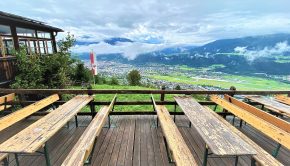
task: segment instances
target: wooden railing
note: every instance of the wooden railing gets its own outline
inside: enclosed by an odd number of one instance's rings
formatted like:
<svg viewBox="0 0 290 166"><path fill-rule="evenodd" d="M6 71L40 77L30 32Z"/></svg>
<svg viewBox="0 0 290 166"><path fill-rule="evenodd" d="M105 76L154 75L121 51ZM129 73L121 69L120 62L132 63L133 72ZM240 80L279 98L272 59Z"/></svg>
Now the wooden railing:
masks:
<svg viewBox="0 0 290 166"><path fill-rule="evenodd" d="M165 96L169 94L184 95L209 95L214 94L221 95L225 94L232 95L267 95L282 94L286 94L290 95L290 91L246 91L224 90L163 90L113 90L109 89L99 90L70 89L0 89L0 94L16 93L17 94L28 94L47 95L56 93L60 95L65 94L75 94L73 95L82 94L95 95L118 94L155 94L160 95L160 100L155 102L158 104L165 105L176 105L176 101L166 101ZM150 100L150 96L148 96L148 101L116 101L115 104L116 106L133 105L152 105L152 102ZM138 114L156 114L156 112L144 110L145 111L131 112L112 112L111 114L125 115ZM10 104L18 105L29 104L36 102L34 101L25 101L17 100L19 101L10 102ZM91 104L94 106L105 105L110 104L110 101L93 101ZM202 105L216 105L213 101L198 101ZM91 113L87 112L81 112L77 115L91 115ZM183 115L183 112L171 112L171 114ZM255 102L246 102L253 105L260 105L259 103ZM229 115L232 113L225 112L221 112L219 114L225 115ZM66 102L65 101L59 101L55 104L60 105ZM34 115L43 115L47 113L37 113Z"/></svg>

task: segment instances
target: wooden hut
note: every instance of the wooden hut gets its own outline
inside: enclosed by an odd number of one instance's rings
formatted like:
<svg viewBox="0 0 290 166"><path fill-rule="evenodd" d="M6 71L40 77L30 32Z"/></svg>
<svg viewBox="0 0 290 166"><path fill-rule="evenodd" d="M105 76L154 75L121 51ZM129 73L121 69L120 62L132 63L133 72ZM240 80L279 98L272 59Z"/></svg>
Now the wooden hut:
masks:
<svg viewBox="0 0 290 166"><path fill-rule="evenodd" d="M36 54L44 55L45 54L51 54L57 52L57 48L55 38L58 32L63 32L63 30L46 24L42 22L28 18L0 11L0 86L7 85L10 81L14 79L15 73L15 66L14 66L16 58L12 56L12 52L15 48L16 50L20 48L20 46L25 46L27 55Z"/></svg>

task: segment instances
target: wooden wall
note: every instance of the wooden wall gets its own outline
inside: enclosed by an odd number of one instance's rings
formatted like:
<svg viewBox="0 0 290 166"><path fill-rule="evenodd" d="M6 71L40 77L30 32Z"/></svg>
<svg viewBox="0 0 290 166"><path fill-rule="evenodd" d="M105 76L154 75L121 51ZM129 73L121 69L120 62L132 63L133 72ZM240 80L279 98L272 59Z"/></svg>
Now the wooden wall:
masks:
<svg viewBox="0 0 290 166"><path fill-rule="evenodd" d="M0 57L0 87L2 87L6 84L13 80L15 75L15 70L16 58L14 57Z"/></svg>

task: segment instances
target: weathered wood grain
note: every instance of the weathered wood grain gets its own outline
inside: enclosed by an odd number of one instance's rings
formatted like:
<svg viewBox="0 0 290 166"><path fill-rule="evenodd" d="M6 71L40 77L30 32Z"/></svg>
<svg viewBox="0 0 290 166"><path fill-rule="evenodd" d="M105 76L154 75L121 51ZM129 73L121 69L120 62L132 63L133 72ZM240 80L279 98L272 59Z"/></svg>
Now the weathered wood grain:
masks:
<svg viewBox="0 0 290 166"><path fill-rule="evenodd" d="M187 146L180 132L171 117L168 111L165 106L159 105L157 105L156 108L157 113L159 121L160 121L161 127L167 141L169 147L172 152L173 157L175 162L177 166L190 166L197 165L197 163L192 155L190 150Z"/></svg>
<svg viewBox="0 0 290 166"><path fill-rule="evenodd" d="M156 104L152 94L151 97L154 109L157 113L158 119L160 122L162 130L167 142L169 148L171 152L176 165L179 166L194 166L198 165L186 143L183 138L181 134L170 115L167 109L164 105L156 105Z"/></svg>
<svg viewBox="0 0 290 166"><path fill-rule="evenodd" d="M212 111L210 108L206 107L205 108L209 110L210 113L231 129L232 131L233 132L240 136L240 137L250 145L256 150L257 154L252 157L260 164L258 165L269 166L280 166L284 165L277 160L270 154L268 153L262 148L253 141L250 139L240 131L233 126L228 122L220 116Z"/></svg>
<svg viewBox="0 0 290 166"><path fill-rule="evenodd" d="M83 95L79 95L70 100L66 103L62 105L55 110L31 125L12 137L0 145L0 152L15 153L33 153L37 150L51 137L62 127L75 115L86 105L93 100L92 96Z"/></svg>
<svg viewBox="0 0 290 166"><path fill-rule="evenodd" d="M290 123L286 121L276 117L271 114L259 109L255 107L238 100L235 98L228 95L224 95L224 99L225 99L231 103L251 113L268 122L278 127L283 130L288 131L286 132L290 133Z"/></svg>
<svg viewBox="0 0 290 166"><path fill-rule="evenodd" d="M109 106L103 106L97 114L90 123L89 125L84 132L66 158L62 164L62 166L69 166L73 165L76 166L82 166L89 156L92 150L96 137L98 137L104 125L109 114L112 110L113 106L116 96L115 96L113 100Z"/></svg>
<svg viewBox="0 0 290 166"><path fill-rule="evenodd" d="M276 95L275 97L275 101L276 100L280 102L285 104L290 105L290 97L288 97L284 95Z"/></svg>
<svg viewBox="0 0 290 166"><path fill-rule="evenodd" d="M214 154L219 155L247 155L256 154L256 151L244 141L236 134L232 132L232 131L228 126L221 122L206 109L202 106L190 96L175 96L174 98L185 114L188 117L192 124L204 140Z"/></svg>
<svg viewBox="0 0 290 166"><path fill-rule="evenodd" d="M252 126L263 133L287 148L290 149L290 134L287 132L264 120L253 114L231 103L226 100L223 99L218 96L213 95L212 94L211 99L213 101L225 109L226 109Z"/></svg>
<svg viewBox="0 0 290 166"><path fill-rule="evenodd" d="M56 94L50 96L35 103L25 107L8 115L1 118L0 121L0 131L1 131L12 125L29 116L34 113L51 104L58 100L59 100L59 96Z"/></svg>
<svg viewBox="0 0 290 166"><path fill-rule="evenodd" d="M266 107L272 111L285 115L289 117L290 117L290 106L288 105L283 104L273 99L265 97L266 96L261 96L254 95L250 96L244 96L247 98L253 101L258 102L262 104Z"/></svg>

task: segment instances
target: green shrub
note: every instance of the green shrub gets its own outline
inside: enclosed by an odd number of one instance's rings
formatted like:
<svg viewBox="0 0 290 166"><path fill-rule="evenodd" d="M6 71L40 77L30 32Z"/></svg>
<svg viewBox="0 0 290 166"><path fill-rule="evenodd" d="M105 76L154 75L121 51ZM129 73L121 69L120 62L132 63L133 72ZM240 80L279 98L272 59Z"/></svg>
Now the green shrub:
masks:
<svg viewBox="0 0 290 166"><path fill-rule="evenodd" d="M65 39L61 40L58 45L60 51L57 53L49 55L34 55L28 56L26 53L25 48L21 47L19 51L15 51L15 55L17 59L16 65L17 69L15 80L10 87L15 88L65 88L67 84L71 82L72 77L74 74L73 72L75 60L71 58L69 49L73 46L74 40L75 42L73 35L68 34Z"/></svg>

